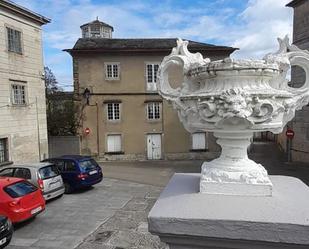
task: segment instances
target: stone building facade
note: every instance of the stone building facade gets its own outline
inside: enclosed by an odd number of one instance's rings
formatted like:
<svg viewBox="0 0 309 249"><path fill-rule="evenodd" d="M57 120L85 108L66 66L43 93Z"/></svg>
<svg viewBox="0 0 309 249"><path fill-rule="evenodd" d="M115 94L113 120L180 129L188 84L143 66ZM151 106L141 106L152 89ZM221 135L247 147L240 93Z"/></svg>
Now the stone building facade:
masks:
<svg viewBox="0 0 309 249"><path fill-rule="evenodd" d="M295 131L295 135L289 144L285 135L285 131L280 135L278 137L278 141L282 148L288 153L290 153L292 161L296 161L309 162L309 106L305 106L302 110L297 111L295 117L287 126ZM287 7L291 7L294 9L293 28L293 43L300 48L309 50L309 0L294 0L287 4ZM291 74L291 83L293 87L300 87L304 84L305 80L305 75L304 70L299 67L293 67Z"/></svg>
<svg viewBox="0 0 309 249"><path fill-rule="evenodd" d="M76 102L80 107L81 139L81 153L98 156L104 160L122 159L127 160L183 159L207 157L210 152L218 151L213 136L205 133L189 134L183 127L178 118L177 114L172 105L161 98L157 91L156 82L156 76L159 65L164 56L168 55L176 44L176 39L116 39L112 38L113 27L105 23L96 20L90 23L81 26L83 38L78 40L73 48L65 50L70 53L73 59L74 91ZM198 51L214 60L228 57L235 49L230 47L218 46L190 41L189 49L192 53ZM175 85L182 80L182 70L178 68L173 68L170 74L170 79Z"/></svg>
<svg viewBox="0 0 309 249"><path fill-rule="evenodd" d="M2 0L0 3L0 165L4 165L12 162L17 163L39 161L48 155L48 150L45 97L45 86L43 78L42 35L42 31L41 26L51 21L49 19L13 3L12 1Z"/></svg>

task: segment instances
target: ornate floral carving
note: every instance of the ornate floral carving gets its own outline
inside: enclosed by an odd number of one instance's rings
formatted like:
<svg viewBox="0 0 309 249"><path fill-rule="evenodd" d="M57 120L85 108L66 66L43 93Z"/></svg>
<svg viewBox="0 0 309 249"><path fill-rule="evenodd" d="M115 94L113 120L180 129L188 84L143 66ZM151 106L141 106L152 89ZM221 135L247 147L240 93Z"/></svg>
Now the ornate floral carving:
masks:
<svg viewBox="0 0 309 249"><path fill-rule="evenodd" d="M220 158L208 163L204 163L201 180L201 192L207 192L211 187L210 183L238 184L258 187L254 190L264 189L260 194L269 194L271 185L265 169L260 165L248 159L246 150L250 142L250 137L253 132L270 130L275 133L281 132L286 123L294 117L296 111L309 102L309 52L301 50L294 45L290 45L287 36L283 39L278 39L280 47L278 51L272 54L268 54L261 60L250 60L226 59L212 62L208 58L204 59L200 53L190 53L187 48L189 42L180 40L169 56L165 57L158 71L158 85L159 93L165 98L172 101L178 112L179 118L189 132L202 131L213 131L218 138L218 142L223 149ZM291 65L297 65L303 68L306 74L306 83L301 87L296 89L289 86L286 76ZM181 88L172 89L168 81L168 68L172 65L178 65L183 67L184 81ZM229 187L219 187L225 193L230 193ZM237 189L241 194L247 191Z"/></svg>

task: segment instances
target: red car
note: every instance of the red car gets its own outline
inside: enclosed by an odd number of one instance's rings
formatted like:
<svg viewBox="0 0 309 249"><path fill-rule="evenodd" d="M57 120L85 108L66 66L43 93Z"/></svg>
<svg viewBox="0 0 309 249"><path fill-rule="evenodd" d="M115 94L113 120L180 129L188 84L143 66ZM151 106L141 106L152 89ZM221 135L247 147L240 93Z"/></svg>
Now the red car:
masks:
<svg viewBox="0 0 309 249"><path fill-rule="evenodd" d="M45 208L45 201L42 195L42 191L29 182L23 179L10 177L0 177L0 215L6 216L14 223L20 222L28 219L42 212Z"/></svg>

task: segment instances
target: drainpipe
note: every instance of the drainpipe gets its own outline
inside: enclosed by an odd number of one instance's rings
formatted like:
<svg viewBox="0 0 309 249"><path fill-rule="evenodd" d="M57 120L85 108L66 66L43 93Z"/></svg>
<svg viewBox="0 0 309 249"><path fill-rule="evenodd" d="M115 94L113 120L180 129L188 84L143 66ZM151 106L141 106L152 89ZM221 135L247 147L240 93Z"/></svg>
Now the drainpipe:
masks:
<svg viewBox="0 0 309 249"><path fill-rule="evenodd" d="M98 102L96 102L95 105L96 105L97 123L97 146L98 156L99 158L100 150L100 142L99 127L99 109Z"/></svg>
<svg viewBox="0 0 309 249"><path fill-rule="evenodd" d="M38 149L39 161L41 161L41 155L40 140L40 134L39 121L38 106L38 101L36 96L36 111L37 125L38 141Z"/></svg>

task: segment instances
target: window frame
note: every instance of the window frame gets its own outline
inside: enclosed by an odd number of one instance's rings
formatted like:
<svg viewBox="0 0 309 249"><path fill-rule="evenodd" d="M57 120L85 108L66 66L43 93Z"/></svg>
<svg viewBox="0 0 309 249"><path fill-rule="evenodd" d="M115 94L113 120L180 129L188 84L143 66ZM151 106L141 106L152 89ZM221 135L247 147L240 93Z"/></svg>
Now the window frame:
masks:
<svg viewBox="0 0 309 249"><path fill-rule="evenodd" d="M14 167L13 177L22 178L22 179L31 180L32 178L31 170L28 168L20 167L16 167L15 169ZM22 176L18 175L16 177L16 173L18 172L20 171L22 172Z"/></svg>
<svg viewBox="0 0 309 249"><path fill-rule="evenodd" d="M90 33L90 37L92 38L96 38L100 37L101 33L101 26L96 24L91 24L93 25L89 25Z"/></svg>
<svg viewBox="0 0 309 249"><path fill-rule="evenodd" d="M70 172L76 172L78 170L77 167L76 163L72 160L64 160L64 165L62 173L63 171L63 173ZM67 166L70 164L70 167Z"/></svg>
<svg viewBox="0 0 309 249"><path fill-rule="evenodd" d="M14 106L26 106L27 104L27 82L24 81L10 80L10 84L11 100L11 104ZM14 86L18 87L16 88L18 89L14 89ZM15 91L15 90L17 90L17 95ZM19 89L22 88L24 89ZM17 97L16 99L14 98ZM23 94L22 92L23 90Z"/></svg>
<svg viewBox="0 0 309 249"><path fill-rule="evenodd" d="M30 181L24 180L20 180L22 181L15 182L6 186L5 185L3 189L10 197L14 198L17 198L25 196L38 190L38 187L29 182ZM17 191L13 191L15 190L10 188L13 186L19 185L20 184L24 184L29 186L33 189L32 190L26 193L21 195L16 195L18 194ZM11 192L7 190L11 190L13 192Z"/></svg>
<svg viewBox="0 0 309 249"><path fill-rule="evenodd" d="M147 120L150 121L157 121L161 120L161 111L162 107L160 106L162 106L160 102L152 101L154 102L148 102L146 105L146 110ZM158 112L156 112L156 105L158 108ZM152 112L150 115L150 108ZM159 117L156 117L156 115L157 113ZM152 115L152 117L149 116Z"/></svg>
<svg viewBox="0 0 309 249"><path fill-rule="evenodd" d="M206 151L207 151L208 147L208 133L206 132L193 132L195 133L191 133L191 151L201 152ZM204 134L204 147L202 148L194 148L194 134Z"/></svg>
<svg viewBox="0 0 309 249"><path fill-rule="evenodd" d="M106 103L106 120L109 122L120 122L121 118L121 102L111 102L113 101ZM116 103L118 106L118 117L116 120L115 116L116 118L116 112L115 107ZM112 110L112 119L108 118L110 117L109 113L109 109L110 110ZM110 109L109 108L110 105L112 105L112 108Z"/></svg>
<svg viewBox="0 0 309 249"><path fill-rule="evenodd" d="M157 91L157 85L158 71L160 64L160 62L156 62L156 61L154 62L145 62L145 74L146 90L149 91L153 91L151 92ZM150 75L148 69L150 65L151 67L151 75ZM149 81L149 75L150 77L151 79L151 81ZM157 66L157 68L154 67Z"/></svg>
<svg viewBox="0 0 309 249"><path fill-rule="evenodd" d="M104 63L105 71L105 79L108 81L115 81L120 80L120 62L106 62ZM108 66L111 66L111 74L113 75L109 76L109 73ZM114 71L115 68L117 68L117 76L114 75L115 72Z"/></svg>
<svg viewBox="0 0 309 249"><path fill-rule="evenodd" d="M64 172L65 166L65 161L63 160L49 160L51 161L47 161L53 163L57 167L60 172Z"/></svg>
<svg viewBox="0 0 309 249"><path fill-rule="evenodd" d="M0 137L0 144L2 140L3 142L4 140L4 143L3 150L0 150L0 153L4 152L2 153L4 154L0 156L0 161L0 165L3 164L10 162L9 155L10 155L9 152L9 139L6 137ZM3 162L1 159L1 158L3 158Z"/></svg>
<svg viewBox="0 0 309 249"><path fill-rule="evenodd" d="M6 30L6 34L7 46L7 51L10 52L22 55L24 51L23 50L23 34L22 30L12 26L8 25L5 26ZM18 42L19 48L17 49L16 43L11 46L11 42L9 36L9 32L10 30L16 33L14 37L12 37L12 42L16 41L16 34L19 34Z"/></svg>
<svg viewBox="0 0 309 249"><path fill-rule="evenodd" d="M124 154L123 149L123 135L119 133L109 133L107 134L106 135L106 152L104 153L109 154ZM113 137L111 136L116 136L120 138L120 146L119 150L109 150L109 143L108 141L109 137Z"/></svg>
<svg viewBox="0 0 309 249"><path fill-rule="evenodd" d="M7 168L4 168L0 170L0 176L13 177L14 175L15 168L11 167ZM8 172L7 174L3 174L3 172L8 171L10 170L11 172L12 173L8 175Z"/></svg>

